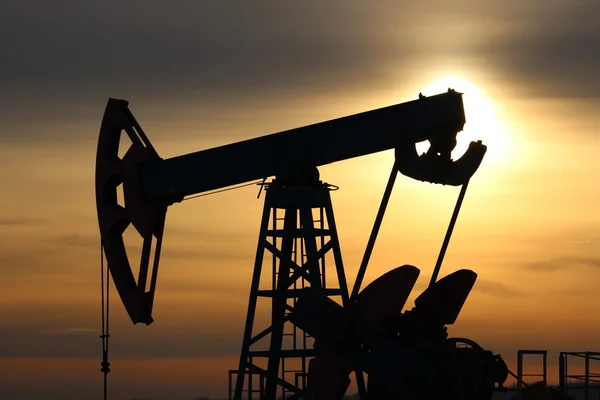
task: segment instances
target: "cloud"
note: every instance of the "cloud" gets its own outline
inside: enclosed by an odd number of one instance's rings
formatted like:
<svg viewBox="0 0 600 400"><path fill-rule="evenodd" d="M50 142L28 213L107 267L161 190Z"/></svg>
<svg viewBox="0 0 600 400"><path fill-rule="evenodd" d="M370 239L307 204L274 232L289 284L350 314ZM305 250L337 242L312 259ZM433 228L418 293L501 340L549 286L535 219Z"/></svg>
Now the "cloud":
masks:
<svg viewBox="0 0 600 400"><path fill-rule="evenodd" d="M494 281L481 278L478 278L473 288L473 292L478 292L493 296L503 297L522 294L522 292L509 285L498 281Z"/></svg>
<svg viewBox="0 0 600 400"><path fill-rule="evenodd" d="M570 240L565 240L564 244L565 243L567 244L580 245L588 245L594 243L592 242L595 242L590 239L568 239Z"/></svg>
<svg viewBox="0 0 600 400"><path fill-rule="evenodd" d="M79 234L71 234L67 235L63 235L55 237L50 240L51 243L67 246L72 246L88 248L94 248L99 250L100 242L100 236L85 235Z"/></svg>
<svg viewBox="0 0 600 400"><path fill-rule="evenodd" d="M54 356L59 357L75 357L88 356L94 354L94 349L100 347L99 331L80 332L71 334L59 333L63 328L48 327L41 324L37 326L3 326L0 335L0 357L50 357Z"/></svg>
<svg viewBox="0 0 600 400"><path fill-rule="evenodd" d="M157 285L157 290L161 292L171 292L179 294L177 295L185 294L193 296L200 294L203 296L212 296L221 301L233 299L236 295L238 296L242 293L246 293L249 289L249 283L241 281L214 280L198 279L193 280L187 279L162 279ZM244 301L248 300L244 296Z"/></svg>
<svg viewBox="0 0 600 400"><path fill-rule="evenodd" d="M161 259L188 260L244 260L251 259L256 255L252 252L246 252L233 245L236 241L224 235L213 238L211 233L203 236L204 242L197 245L195 251L188 248L176 248L170 247L165 249L164 244L161 253ZM89 235L72 234L68 235L63 235L52 238L49 242L71 247L81 247L86 249L99 251L100 236ZM132 244L129 237L124 238L126 248L129 255L141 255L142 248L141 245ZM143 242L140 236L139 243ZM197 235L201 236L200 231Z"/></svg>
<svg viewBox="0 0 600 400"><path fill-rule="evenodd" d="M600 268L600 258L594 257L582 257L571 256L567 257L558 257L547 260L534 262L525 264L525 267L531 270L546 272L550 272L578 267Z"/></svg>
<svg viewBox="0 0 600 400"><path fill-rule="evenodd" d="M13 275L22 274L28 274L35 273L40 268L50 263L49 260L53 260L56 256L61 254L55 249L33 248L25 250L17 250L9 249L0 251L0 268L5 276L9 278ZM52 270L56 273L64 272L64 268L60 270ZM59 264L51 263L54 266Z"/></svg>
<svg viewBox="0 0 600 400"><path fill-rule="evenodd" d="M142 108L146 104L177 105L191 97L198 114L219 106L230 108L235 101L253 101L274 93L287 95L335 86L353 85L380 68L381 60L376 56L378 43L364 27L361 2L347 1L343 7L314 1L300 3L190 2L131 2L111 6L99 0L83 3L72 0L60 0L51 6L39 1L34 14L23 2L11 1L4 7L0 27L0 46L6 50L0 68L0 80L3 90L0 94L0 140L49 139L67 141L88 139L76 125L83 121L98 121L108 96L140 100L135 102ZM56 127L52 133L40 128L43 121Z"/></svg>
<svg viewBox="0 0 600 400"><path fill-rule="evenodd" d="M596 16L600 14L600 3L592 0L580 0L564 3L559 3L548 6L539 3L519 17L520 25L498 40L483 44L473 51L485 57L487 66L493 69L498 78L508 83L517 83L516 92L550 98L600 98L600 81L597 72L600 68L600 43L597 39L600 31Z"/></svg>
<svg viewBox="0 0 600 400"><path fill-rule="evenodd" d="M222 261L227 260L252 260L256 253L240 251L234 248L211 248L213 249L199 250L165 250L164 255L165 259L185 259L192 260L196 259L201 260L218 260Z"/></svg>
<svg viewBox="0 0 600 400"><path fill-rule="evenodd" d="M471 293L481 293L492 296L499 297L503 297L521 294L523 293L512 286L499 281L482 278L478 276ZM412 292L419 292L419 295L426 290L429 284L429 277L427 277L427 282L420 279L416 284ZM448 275L448 274L438 278L438 280Z"/></svg>
<svg viewBox="0 0 600 400"><path fill-rule="evenodd" d="M51 335L66 335L83 334L87 334L91 332L97 332L97 330L89 328L59 328L61 329L42 330L41 332L42 334Z"/></svg>
<svg viewBox="0 0 600 400"><path fill-rule="evenodd" d="M595 18L599 3L592 0L549 4L540 1L525 5L514 2L500 5L481 4L463 0L448 7L441 1L434 5L421 6L406 2L382 2L378 7L355 1L325 3L314 0L300 3L230 2L194 3L179 1L148 6L146 2L128 2L115 13L109 2L63 0L49 7L42 2L38 7L41 14L33 14L20 2L10 2L11 6L5 7L5 20L0 29L0 43L10 51L0 69L6 80L29 81L35 84L56 81L64 83L66 91L76 81L98 89L106 85L126 91L136 88L194 88L201 91L254 90L253 96L280 86L290 89L313 83L329 84L368 75L380 69L384 60L404 60L405 66L411 57L436 56L441 50L485 56L496 53L492 63L504 61L501 67L528 72L530 78L539 79L533 72L541 72L543 79L561 72L555 67L573 65L593 72L593 65L581 65L581 61L596 62L594 37L598 30ZM480 34L487 42L468 47L475 37L469 30L469 37L461 37L465 24ZM493 35L484 34L489 27L497 27ZM442 40L456 39L463 38L448 45ZM581 79L560 75L564 79Z"/></svg>
<svg viewBox="0 0 600 400"><path fill-rule="evenodd" d="M536 1L494 4L462 0L449 6L441 0L426 5L413 2L381 1L376 6L355 0L342 3L312 0L298 3L246 2L132 2L114 7L111 2L64 0L52 3L38 2L36 15L25 2L11 1L3 9L3 22L0 26L0 46L7 50L0 67L0 121L0 141L31 139L69 142L94 139L98 126L83 127L82 121L99 121L107 97L121 97L134 101L145 122L179 106L191 107L198 121L228 120L240 102L246 108L262 99L269 99L271 107L298 98L313 98L325 92L336 94L350 90L388 90L403 82L409 84L439 70L467 67L465 74L486 71L502 89L544 96L599 97L600 85L596 71L600 68L599 29L594 16L600 14L600 2L576 0L565 3ZM42 122L54 124L53 132L41 128ZM215 109L226 110L215 117ZM89 130L93 136L81 134Z"/></svg>
<svg viewBox="0 0 600 400"><path fill-rule="evenodd" d="M163 327L128 326L124 327L112 325L110 346L112 354L117 354L123 358L144 358L148 357L165 358L179 357L183 358L234 355L238 354L242 332L242 327L234 327L227 331L207 332L197 328L193 329L170 331ZM51 357L62 358L99 356L100 342L100 329L87 329L55 328L49 329L43 326L12 327L8 326L1 329L0 336L0 357Z"/></svg>
<svg viewBox="0 0 600 400"><path fill-rule="evenodd" d="M197 240L214 243L217 242L221 242L242 241L248 238L248 232L239 230L243 227L239 227L235 230L227 229L227 227L211 227L211 229L205 229L201 227L191 228L179 226L176 224L171 224L167 222L165 228L164 237L176 237L180 239L186 238L193 239L197 244ZM255 229L251 230L251 234L255 236Z"/></svg>
<svg viewBox="0 0 600 400"><path fill-rule="evenodd" d="M360 17L364 9L358 1L345 2L344 7L312 1L303 5L232 2L193 3L177 1L168 4L155 2L150 8L146 2L129 2L127 6L119 5L117 12L104 2L92 0L84 5L79 2L63 0L53 7L40 6L39 14L27 13L27 8L15 3L7 9L0 37L12 36L13 43L6 42L9 53L0 70L7 80L25 80L37 75L34 81L84 82L97 88L107 84L117 88L121 84L127 89L144 86L164 89L175 86L181 89L187 87L207 91L240 88L264 91L269 81L279 85L294 76L297 83L333 79L332 70L341 74L356 73L366 65L376 66L376 61L366 56L377 43L369 41L370 35ZM40 74L40 63L44 64L44 76ZM17 31L19 46L13 45Z"/></svg>
<svg viewBox="0 0 600 400"><path fill-rule="evenodd" d="M39 221L37 220L25 218L0 218L0 226L8 226L13 227L17 226L32 225L38 223Z"/></svg>

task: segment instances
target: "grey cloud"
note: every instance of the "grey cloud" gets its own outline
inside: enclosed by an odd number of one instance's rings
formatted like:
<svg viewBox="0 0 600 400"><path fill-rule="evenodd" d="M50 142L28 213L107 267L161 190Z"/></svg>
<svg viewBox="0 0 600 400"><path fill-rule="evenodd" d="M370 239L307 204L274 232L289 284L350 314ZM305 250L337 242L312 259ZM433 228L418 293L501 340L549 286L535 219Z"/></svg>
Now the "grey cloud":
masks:
<svg viewBox="0 0 600 400"><path fill-rule="evenodd" d="M486 279L479 276L476 281L471 293L477 292L492 296L503 297L522 294L522 292L511 286L502 282ZM429 277L427 277L427 282L423 281L419 281L415 286L413 291L421 293L427 289ZM439 278L440 280L443 276Z"/></svg>
<svg viewBox="0 0 600 400"><path fill-rule="evenodd" d="M193 239L197 243L223 243L248 239L247 233L233 232L225 230L194 228L189 228L177 226L167 222L165 226L164 237L180 239L185 238ZM51 239L52 243L70 246L97 248L100 242L100 235L76 233L58 236ZM23 224L28 223L28 220L13 220L7 219L5 224ZM86 224L93 224L97 225L97 221L95 218L86 220ZM0 218L0 225L3 225L3 220ZM251 234L255 235L257 233L253 230ZM131 225L128 229L130 231Z"/></svg>
<svg viewBox="0 0 600 400"><path fill-rule="evenodd" d="M315 1L310 5L232 2L191 3L182 1L166 2L131 2L117 6L118 11L108 2L90 2L62 1L50 6L40 2L39 13L31 13L30 8L14 3L5 14L5 24L0 32L7 42L2 44L10 50L1 69L2 75L12 79L38 81L54 80L67 84L79 81L92 86L114 83L130 88L143 84L163 89L173 85L188 89L196 87L202 90L246 87L261 91L269 81L283 82L291 77L302 77L305 84L332 67L342 74L374 61L366 57L358 57L352 52L359 51L366 56L368 38L360 21L362 10L359 2L347 2L343 8L333 4L316 6ZM20 33L16 44L15 33Z"/></svg>
<svg viewBox="0 0 600 400"><path fill-rule="evenodd" d="M226 235L217 236L217 238L212 238L210 233L207 233L203 240L196 245L194 250L177 248L162 248L161 253L161 259L193 260L194 259L228 260L235 259L253 259L254 253L241 250L235 244L235 239L228 238ZM56 237L50 240L53 243L68 246L73 246L86 248L92 250L99 250L99 236L85 235L71 234ZM137 245L131 243L125 238L125 247L130 255L141 255L141 236Z"/></svg>
<svg viewBox="0 0 600 400"><path fill-rule="evenodd" d="M194 302L185 305L185 309L175 311L175 315L171 314L168 308L155 307L156 322L150 326L132 325L117 297L112 299L111 314L111 351L123 358L170 357L196 357L229 355L236 354L239 349L243 324L243 314L245 310L240 310L239 314L223 311L222 317L208 321L196 317L203 314L201 304L196 312ZM4 316L0 324L0 357L99 357L101 328L100 323L100 298L93 296L96 300L92 302L68 302L57 304L27 304L19 306L0 306L0 314Z"/></svg>
<svg viewBox="0 0 600 400"><path fill-rule="evenodd" d="M191 331L179 330L174 332L163 329L158 330L153 327L142 327L135 326L127 328L117 327L120 334L115 334L110 344L111 352L125 358L157 358L219 356L234 355L238 353L241 336L241 331L233 327L230 331L209 333L196 329ZM62 358L99 356L100 341L98 337L101 330L83 330L66 334L65 328L48 329L41 326L9 327L3 327L0 333L0 357L51 357ZM54 330L63 334L47 334Z"/></svg>
<svg viewBox="0 0 600 400"><path fill-rule="evenodd" d="M62 328L58 329L43 330L39 333L50 335L65 335L82 334L86 334L92 332L96 332L96 330L95 329L87 328Z"/></svg>
<svg viewBox="0 0 600 400"><path fill-rule="evenodd" d="M511 83L519 83L521 87L516 92L544 97L563 97L600 98L600 80L598 74L600 67L600 27L597 16L600 15L600 2L580 0L545 7L543 12L539 14L539 7L531 11L529 20L521 22L522 26L499 40L484 44L476 51L486 57L486 65L493 69L498 78L506 80L507 86Z"/></svg>
<svg viewBox="0 0 600 400"><path fill-rule="evenodd" d="M112 349L123 357L137 357L166 358L177 357L186 358L220 356L232 356L239 355L240 345L243 333L241 325L233 328L229 331L217 332L207 332L199 330L184 332L163 333L162 335L144 340L139 337L135 338L138 343L134 346L129 343L116 344L112 345Z"/></svg>
<svg viewBox="0 0 600 400"><path fill-rule="evenodd" d="M202 227L194 228L189 228L177 226L167 223L165 226L165 237L169 237L174 236L178 238L190 238L195 240L197 239L203 242L219 242L242 241L250 239L254 240L257 233L257 229L252 229L251 232L240 232L237 227L235 231L224 229L221 230L217 229L206 229Z"/></svg>
<svg viewBox="0 0 600 400"><path fill-rule="evenodd" d="M245 282L233 281L233 280L225 283L221 282L209 281L199 279L195 280L177 280L173 279L169 280L160 280L157 286L157 290L161 292L175 292L178 294L186 293L192 295L196 295L200 293L204 296L207 295L232 295L241 294L240 298L246 299L247 292L249 291L249 283Z"/></svg>
<svg viewBox="0 0 600 400"><path fill-rule="evenodd" d="M10 273L21 273L25 271L31 271L38 267L54 257L58 254L57 250L33 248L25 251L13 250L5 250L0 253L0 268L5 276L10 277ZM52 271L56 273L61 271Z"/></svg>
<svg viewBox="0 0 600 400"><path fill-rule="evenodd" d="M311 95L318 92L389 84L408 74L415 76L419 65L460 65L464 62L479 70L484 70L500 83L505 80L507 91L519 86L516 93L554 97L600 97L600 44L599 3L595 0L484 3L465 0L448 5L445 1L426 3L381 1L373 4L358 1L252 2L230 1L208 2L166 1L126 2L61 0L52 2L11 0L5 2L0 23L0 45L6 52L0 67L3 90L0 94L0 139L45 138L37 129L21 127L34 121L50 121L65 124L99 119L108 96L132 99L140 110L153 103L172 108L180 104L195 105L199 110L226 106L231 109L236 101L248 102L263 97L282 99ZM78 134L77 140L94 138L98 129L90 126L90 136ZM66 129L53 133L53 140L66 139Z"/></svg>
<svg viewBox="0 0 600 400"><path fill-rule="evenodd" d="M182 259L191 260L196 259L203 260L201 259L220 260L244 260L253 259L255 255L254 253L241 251L234 247L232 248L215 248L203 250L165 250L161 255L166 259Z"/></svg>
<svg viewBox="0 0 600 400"><path fill-rule="evenodd" d="M502 297L517 295L523 294L520 291L509 285L505 284L501 282L478 278L473 288L473 292L478 292L493 296Z"/></svg>
<svg viewBox="0 0 600 400"><path fill-rule="evenodd" d="M0 322L1 329L13 327L37 334L42 334L42 331L56 331L73 327L80 328L88 328L97 326L100 318L99 311L100 313L99 283L93 287L98 288L98 292L90 292L89 297L90 302L66 299L56 300L48 297L47 301L43 301L43 296L40 296L40 302L27 302L18 304L14 303L11 304L7 303L0 304L0 308L3 318ZM95 305L91 313L90 311L90 304Z"/></svg>
<svg viewBox="0 0 600 400"><path fill-rule="evenodd" d="M194 104L198 109L231 106L233 102L254 100L272 94L290 96L332 86L352 86L381 67L377 42L367 30L362 19L365 14L358 1L344 2L343 7L323 2L282 3L252 2L145 2L133 1L115 4L103 1L82 2L72 0L49 3L10 1L3 9L0 25L0 46L6 50L0 68L0 81L4 89L0 95L0 140L49 139L49 132L37 132L35 124L42 122L67 125L82 121L99 120L108 96L135 100L140 110L149 104L171 105ZM58 129L52 133L52 140L68 139L85 140L92 136L68 134L66 129ZM95 137L98 127L88 127Z"/></svg>
<svg viewBox="0 0 600 400"><path fill-rule="evenodd" d="M426 6L388 2L366 6L360 1L330 2L275 3L262 1L249 3L228 1L204 3L131 1L116 7L110 2L65 0L51 3L38 2L37 14L21 2L13 1L5 9L0 42L9 52L0 68L1 76L13 82L29 82L43 89L47 82L60 82L69 86L83 85L81 89L114 87L126 92L144 86L145 92L161 89L209 91L214 94L234 89L239 93L253 89L252 97L276 87L292 90L312 84L351 83L353 78L370 76L390 59L408 65L409 59L435 56L445 48L447 52L473 51L523 78L547 80L549 84L573 83L588 76L598 64L597 17L600 6L597 1L548 2L524 5L514 2L499 6L463 1L448 8L443 2ZM474 25L490 41L473 49L459 42L446 46L440 42L465 24ZM510 31L494 37L485 34L486 27L500 24ZM413 31L425 23L428 29Z"/></svg>
<svg viewBox="0 0 600 400"><path fill-rule="evenodd" d="M570 240L566 240L563 242L567 244L578 245L589 245L594 243L594 241L590 239L568 239Z"/></svg>
<svg viewBox="0 0 600 400"><path fill-rule="evenodd" d="M32 225L38 223L39 221L33 219L21 218L0 218L0 226L15 226Z"/></svg>
<svg viewBox="0 0 600 400"><path fill-rule="evenodd" d="M573 256L569 257L560 257L542 261L533 262L525 265L526 268L536 271L549 272L560 270L569 269L576 267L583 267L600 268L600 258L594 257L576 257Z"/></svg>
<svg viewBox="0 0 600 400"><path fill-rule="evenodd" d="M52 243L69 246L74 246L88 248L92 248L99 249L100 243L100 238L98 234L98 236L75 234L71 234L69 235L64 235L56 237L50 240Z"/></svg>

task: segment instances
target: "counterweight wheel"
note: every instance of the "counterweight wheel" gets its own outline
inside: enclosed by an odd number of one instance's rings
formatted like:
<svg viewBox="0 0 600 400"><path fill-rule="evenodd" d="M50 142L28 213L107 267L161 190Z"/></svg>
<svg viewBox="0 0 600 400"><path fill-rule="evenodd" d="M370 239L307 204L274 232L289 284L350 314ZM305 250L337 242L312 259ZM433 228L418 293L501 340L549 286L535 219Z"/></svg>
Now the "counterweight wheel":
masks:
<svg viewBox="0 0 600 400"><path fill-rule="evenodd" d="M109 99L102 122L98 144L96 166L96 197L98 218L102 241L108 267L119 295L129 315L133 322L149 324L153 321L151 313L166 212L166 205L142 201L139 178L137 172L139 163L161 160L159 156L127 107L128 103L123 100ZM136 279L131 268L122 234L131 223L141 237L143 244L138 277ZM119 148L123 131L128 136L132 144L122 158L119 157ZM118 186L122 184L124 205L119 205ZM152 261L152 272L148 281L149 266ZM154 258L150 259L153 252Z"/></svg>

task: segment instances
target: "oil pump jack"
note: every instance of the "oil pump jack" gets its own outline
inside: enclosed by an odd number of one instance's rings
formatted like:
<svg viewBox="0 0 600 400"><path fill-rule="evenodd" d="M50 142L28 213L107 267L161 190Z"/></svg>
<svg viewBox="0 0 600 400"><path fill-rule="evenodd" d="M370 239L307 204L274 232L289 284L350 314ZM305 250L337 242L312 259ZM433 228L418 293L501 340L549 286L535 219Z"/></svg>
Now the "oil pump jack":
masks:
<svg viewBox="0 0 600 400"><path fill-rule="evenodd" d="M501 358L468 339L448 337L446 325L453 324L478 276L471 270L460 270L435 281L468 183L482 161L487 148L480 141L471 142L467 151L458 161L451 158L458 134L466 122L461 94L449 88L448 92L391 106L168 159L161 159L131 112L126 100L108 99L99 135L96 168L96 199L102 246L114 284L132 322L150 325L167 208L189 196L262 179L265 197L238 370L229 371L235 376L234 399L239 400L245 395L263 400L285 399L338 400L345 394L354 371L361 399L431 399L442 396L453 399L488 400L496 384L501 386L508 372ZM359 291L398 171L415 180L444 185L463 186L429 287L416 299L414 309L402 312L420 270L407 264L390 271ZM321 181L317 167L395 148L395 161L352 294L348 291L330 194L336 187ZM131 224L144 240L138 277L134 277L123 240L123 231ZM255 318L258 297L270 298L272 325L256 333ZM121 134L126 134L133 143L122 158L118 157ZM419 156L415 143L430 141L430 150ZM117 204L117 187L123 188L124 206ZM261 288L261 277L269 272L269 289ZM326 254L333 254L333 265L325 264ZM273 256L269 266L264 258L267 252ZM333 269L335 280L326 278ZM106 355L102 369L107 372ZM366 386L363 373L369 375Z"/></svg>

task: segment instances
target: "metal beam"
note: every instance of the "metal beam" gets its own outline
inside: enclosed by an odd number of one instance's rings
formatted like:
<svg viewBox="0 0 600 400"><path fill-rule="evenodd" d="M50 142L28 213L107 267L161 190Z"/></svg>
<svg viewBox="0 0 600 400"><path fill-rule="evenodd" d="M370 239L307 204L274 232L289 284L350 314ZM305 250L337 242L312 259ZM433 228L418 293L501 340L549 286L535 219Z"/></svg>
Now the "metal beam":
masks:
<svg viewBox="0 0 600 400"><path fill-rule="evenodd" d="M148 201L177 201L186 196L290 172L298 167L315 167L396 148L401 144L414 143L435 139L447 141L463 129L465 118L462 94L451 90L445 93L332 120L235 143L176 157L147 163L140 168L140 174L143 198Z"/></svg>

